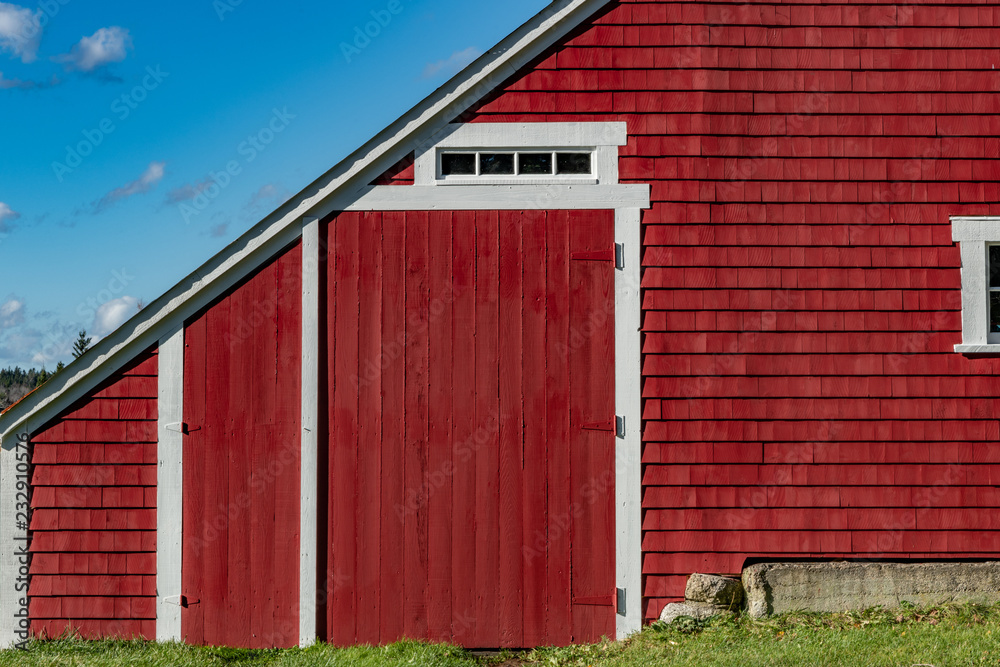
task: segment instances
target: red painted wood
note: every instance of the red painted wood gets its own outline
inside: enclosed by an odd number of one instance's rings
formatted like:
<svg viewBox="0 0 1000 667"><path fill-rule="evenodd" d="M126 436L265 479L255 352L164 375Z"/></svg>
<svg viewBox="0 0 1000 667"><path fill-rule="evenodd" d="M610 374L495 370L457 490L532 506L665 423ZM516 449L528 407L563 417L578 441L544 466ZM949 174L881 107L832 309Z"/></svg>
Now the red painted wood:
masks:
<svg viewBox="0 0 1000 667"><path fill-rule="evenodd" d="M332 407L330 422L330 454L331 460L330 489L337 489L331 496L329 533L332 543L330 554L334 588L332 598L330 636L331 642L340 645L350 645L356 642L357 627L356 588L339 582L352 582L357 580L358 494L357 462L358 450L358 383L351 380L359 375L358 341L359 321L359 216L350 215L337 218L331 225L331 234L335 241L329 293L337 314L335 325L330 330L336 349L333 372L330 379Z"/></svg>
<svg viewBox="0 0 1000 667"><path fill-rule="evenodd" d="M525 212L521 217L522 235L523 289L522 293L523 349L521 374L524 417L523 464L521 487L523 514L521 555L524 572L522 593L523 615L523 646L543 645L549 639L547 558L536 555L535 550L545 552L547 540L548 502L547 485L547 459L546 374L537 371L546 368L547 304L546 284L547 254L546 217L544 213Z"/></svg>
<svg viewBox="0 0 1000 667"><path fill-rule="evenodd" d="M387 212L383 214L382 237L382 322L381 337L384 357L379 356L379 377L382 388L381 422L382 510L380 520L380 540L386 547L380 553L380 641L384 644L402 639L404 623L401 611L404 607L403 551L404 523L416 508L404 486L403 460L405 437L405 418L403 408L405 393L405 367L402 358L405 341L405 295L403 287L407 275L405 248L406 242L405 213ZM329 317L332 323L337 313L331 308ZM350 580L341 585L350 586ZM363 377L369 379L367 372Z"/></svg>
<svg viewBox="0 0 1000 667"><path fill-rule="evenodd" d="M183 508L183 526L185 534L182 549L182 594L193 599L202 599L205 587L205 553L209 536L205 531L206 491L207 459L205 449L208 366L207 345L208 325L206 317L199 317L185 327L184 383L185 405L185 419L190 419L189 432L183 443L183 477L187 488ZM193 644L205 643L205 605L199 604L190 606L181 612L181 630L184 637Z"/></svg>
<svg viewBox="0 0 1000 667"><path fill-rule="evenodd" d="M578 257L591 257L600 249L614 244L613 215L588 212L575 218L571 243L570 280L570 323L569 358L571 391L570 406L572 497L573 507L588 507L592 510L574 518L571 534L574 641L592 641L614 633L614 607L585 603L597 599L611 600L615 591L614 504L608 500L614 498L614 432L584 428L589 421L611 419L614 414L614 365L608 361L614 358L614 270L612 261L594 261Z"/></svg>
<svg viewBox="0 0 1000 667"><path fill-rule="evenodd" d="M374 370L380 368L383 351L381 332L382 304L382 213L365 213L360 216L359 225L358 293L360 308L358 341L359 377L367 381L358 383L359 422L357 475L359 479L357 505L358 512L357 567L357 585L354 589L357 597L357 641L373 644L380 642L379 559L372 556L382 552L380 536L382 462L380 448L382 433L379 416L382 404L380 374Z"/></svg>
<svg viewBox="0 0 1000 667"><path fill-rule="evenodd" d="M522 333L522 215L516 211L504 211L499 213L499 339L502 343L499 365L499 422L500 430L499 453L499 613L500 644L506 646L523 646L523 590L524 586L523 557L519 536L523 534L523 502L521 478L524 465L522 371L523 348Z"/></svg>
<svg viewBox="0 0 1000 667"><path fill-rule="evenodd" d="M29 584L31 631L37 636L59 636L70 626L91 637L139 636L153 639L156 625L133 623L131 617L153 619L143 601L155 598L155 590L144 589L138 571L131 573L123 566L129 558L151 557L155 573L155 461L144 461L140 445L123 444L131 429L151 421L155 432L156 354L147 350L37 433L33 472L32 559ZM153 492L154 503L143 509L146 490ZM136 560L136 570L149 566L149 560ZM118 406L126 401L130 408L122 414ZM113 557L117 567L108 567Z"/></svg>
<svg viewBox="0 0 1000 667"><path fill-rule="evenodd" d="M188 324L185 383L185 420L191 429L185 447L197 446L201 453L185 459L185 469L200 465L202 470L185 475L185 492L203 499L203 512L185 510L185 554L201 560L197 566L182 568L185 596L201 601L182 610L182 628L202 628L199 643L252 647L291 646L298 642L298 568L288 564L298 562L298 470L301 331L301 248L296 244Z"/></svg>
<svg viewBox="0 0 1000 667"><path fill-rule="evenodd" d="M571 517L571 473L569 416L570 386L569 361L559 343L570 339L569 299L570 283L570 245L569 214L556 212L548 215L546 220L547 258L547 280L546 403L548 502L547 537L543 545L536 540L531 546L534 558L540 558L544 547L547 552L548 584L548 633L550 641L556 645L566 645L573 640L573 628L571 614L571 550L569 517Z"/></svg>
<svg viewBox="0 0 1000 667"><path fill-rule="evenodd" d="M484 212L477 215L476 302L476 421L484 436L476 458L476 559L477 639L484 646L500 646L498 607L499 591L499 432L499 337L498 322L499 234L497 212Z"/></svg>
<svg viewBox="0 0 1000 667"><path fill-rule="evenodd" d="M571 535L576 514L590 514L591 533L611 548L612 492L576 509L572 498L591 491L574 488L569 440L570 270L570 230L582 221L589 244L607 246L613 227L612 214L470 213L340 214L329 224L335 262L327 318L331 336L331 536L331 563L357 562L355 577L334 569L334 604L328 611L328 626L335 641L385 643L404 636L459 642L468 646L521 646L532 635L538 643L567 642L573 637L613 632L613 608L583 611L592 619L574 631L571 614ZM606 262L598 280L579 280L575 308L606 308L613 267ZM594 373L595 382L580 380L581 401L611 396L606 374ZM580 568L606 567L597 577L614 583L614 562L577 555ZM562 423L562 458L550 458L552 418ZM358 610L354 632L348 636L337 615L352 602ZM362 561L375 546L396 543L402 548L381 550L378 568ZM548 328L550 304L561 306L563 326L553 331ZM366 373L365 358L381 338L382 359ZM528 372L531 362L541 367L562 364L562 374ZM360 369L354 394L341 386L354 368ZM558 494L548 480L553 469L565 474ZM607 347L594 348L611 374ZM566 623L557 634L548 618L561 616ZM530 416L540 419L531 434L524 420ZM353 447L336 451L347 432ZM550 551L551 537L561 542L561 552ZM562 239L553 253L549 237ZM593 456L593 465L614 463ZM549 275L562 276L553 289ZM561 392L561 404L548 394ZM344 527L354 524L351 540Z"/></svg>
<svg viewBox="0 0 1000 667"><path fill-rule="evenodd" d="M476 412L476 315L476 214L472 212L453 212L452 273L454 289L452 340L453 379L452 416L454 428L453 444L452 509L453 522L452 543L452 629L454 641L461 645L474 645L477 636L476 553L475 531L469 528L476 526L476 475L478 450Z"/></svg>
<svg viewBox="0 0 1000 667"><path fill-rule="evenodd" d="M451 641L453 630L452 592L452 537L455 524L452 512L453 456L453 364L442 363L452 355L453 309L453 268L452 241L454 234L452 212L430 213L428 221L429 292L428 313L428 452L426 481L428 529L428 638L438 641Z"/></svg>
<svg viewBox="0 0 1000 667"><path fill-rule="evenodd" d="M428 254L429 232L429 214L421 212L407 214L405 222L407 278L405 284L405 301L406 313L404 353L402 359L405 369L405 435L403 461L405 493L416 500L416 510L404 521L404 635L425 638L428 634L428 534L429 496L427 483L429 446L428 439L428 402L429 398L428 357L429 344L428 327L430 298L429 273L431 259Z"/></svg>

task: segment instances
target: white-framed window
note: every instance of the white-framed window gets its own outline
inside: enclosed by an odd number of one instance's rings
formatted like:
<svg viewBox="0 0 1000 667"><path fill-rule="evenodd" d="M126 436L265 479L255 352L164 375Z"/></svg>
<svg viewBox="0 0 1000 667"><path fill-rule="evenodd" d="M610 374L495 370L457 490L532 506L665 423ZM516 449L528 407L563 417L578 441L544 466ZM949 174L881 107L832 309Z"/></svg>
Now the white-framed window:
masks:
<svg viewBox="0 0 1000 667"><path fill-rule="evenodd" d="M961 256L962 342L954 347L956 352L974 355L1000 355L1000 217L962 217L956 216L951 218L953 240L959 243Z"/></svg>
<svg viewBox="0 0 1000 667"><path fill-rule="evenodd" d="M622 122L554 123L486 123L454 124L443 134L435 137L417 152L415 162L415 185L444 185L613 184L618 182L618 147L627 143L627 126Z"/></svg>
<svg viewBox="0 0 1000 667"><path fill-rule="evenodd" d="M455 181L466 181L482 184L484 180L501 181L508 179L553 182L597 182L593 177L593 150L567 149L546 150L534 149L520 150L508 149L462 150L440 149L438 153L437 178L446 182Z"/></svg>

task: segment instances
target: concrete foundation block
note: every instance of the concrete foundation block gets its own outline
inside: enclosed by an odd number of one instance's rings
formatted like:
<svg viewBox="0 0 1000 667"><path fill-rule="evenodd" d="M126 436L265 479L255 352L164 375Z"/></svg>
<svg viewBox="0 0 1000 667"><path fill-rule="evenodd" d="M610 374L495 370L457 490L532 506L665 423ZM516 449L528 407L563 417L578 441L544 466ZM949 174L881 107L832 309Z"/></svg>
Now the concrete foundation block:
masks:
<svg viewBox="0 0 1000 667"><path fill-rule="evenodd" d="M834 563L763 563L750 566L743 571L742 580L750 616L756 618L793 611L840 612L880 606L897 607L903 601L923 606L955 602L971 602L989 604L1000 601L1000 562L970 563L866 563L838 562Z"/></svg>

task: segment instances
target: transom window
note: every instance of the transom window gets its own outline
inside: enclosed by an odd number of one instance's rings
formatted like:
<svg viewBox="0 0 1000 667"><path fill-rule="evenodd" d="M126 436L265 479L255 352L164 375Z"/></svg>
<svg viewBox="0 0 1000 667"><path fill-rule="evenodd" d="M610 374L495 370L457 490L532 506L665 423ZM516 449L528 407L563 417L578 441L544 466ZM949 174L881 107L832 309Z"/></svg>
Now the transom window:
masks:
<svg viewBox="0 0 1000 667"><path fill-rule="evenodd" d="M520 177L538 177L547 178L570 177L588 177L593 175L592 155L590 151L535 151L480 150L480 151L441 151L440 156L439 176L444 179L454 179Z"/></svg>

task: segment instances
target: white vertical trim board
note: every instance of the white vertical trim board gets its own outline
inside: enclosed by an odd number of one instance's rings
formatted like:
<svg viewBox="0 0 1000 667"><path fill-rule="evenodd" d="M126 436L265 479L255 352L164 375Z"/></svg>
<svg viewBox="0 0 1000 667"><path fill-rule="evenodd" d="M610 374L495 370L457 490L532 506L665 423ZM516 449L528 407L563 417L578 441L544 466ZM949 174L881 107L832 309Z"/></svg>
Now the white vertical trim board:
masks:
<svg viewBox="0 0 1000 667"><path fill-rule="evenodd" d="M27 482L28 444L18 445L22 441L18 436L25 438L31 433L29 426L35 423L26 421L18 432L8 434L0 451L0 649L11 648L28 639L29 632L27 610L28 534L26 523L28 519ZM21 498L16 497L19 492L26 494ZM18 485L19 480L23 482L19 490Z"/></svg>
<svg viewBox="0 0 1000 667"><path fill-rule="evenodd" d="M185 331L182 325L160 340L158 355L158 438L157 454L158 462L157 478L156 641L182 641L181 614L183 538L183 449L184 443L183 406Z"/></svg>
<svg viewBox="0 0 1000 667"><path fill-rule="evenodd" d="M619 433L616 442L615 518L616 522L616 575L617 587L625 590L625 608L619 607L617 617L617 637L621 639L641 630L643 618L642 601L641 492L641 378L640 227L641 209L618 209L615 213L615 240L622 245L623 266L615 271L615 393L616 415L624 418L624 433Z"/></svg>
<svg viewBox="0 0 1000 667"><path fill-rule="evenodd" d="M320 239L318 218L303 219L302 241L302 299L301 322L302 343L301 360L301 440L300 463L300 530L299 618L300 622L299 643L301 647L309 646L317 640L318 504L318 458L320 334Z"/></svg>

